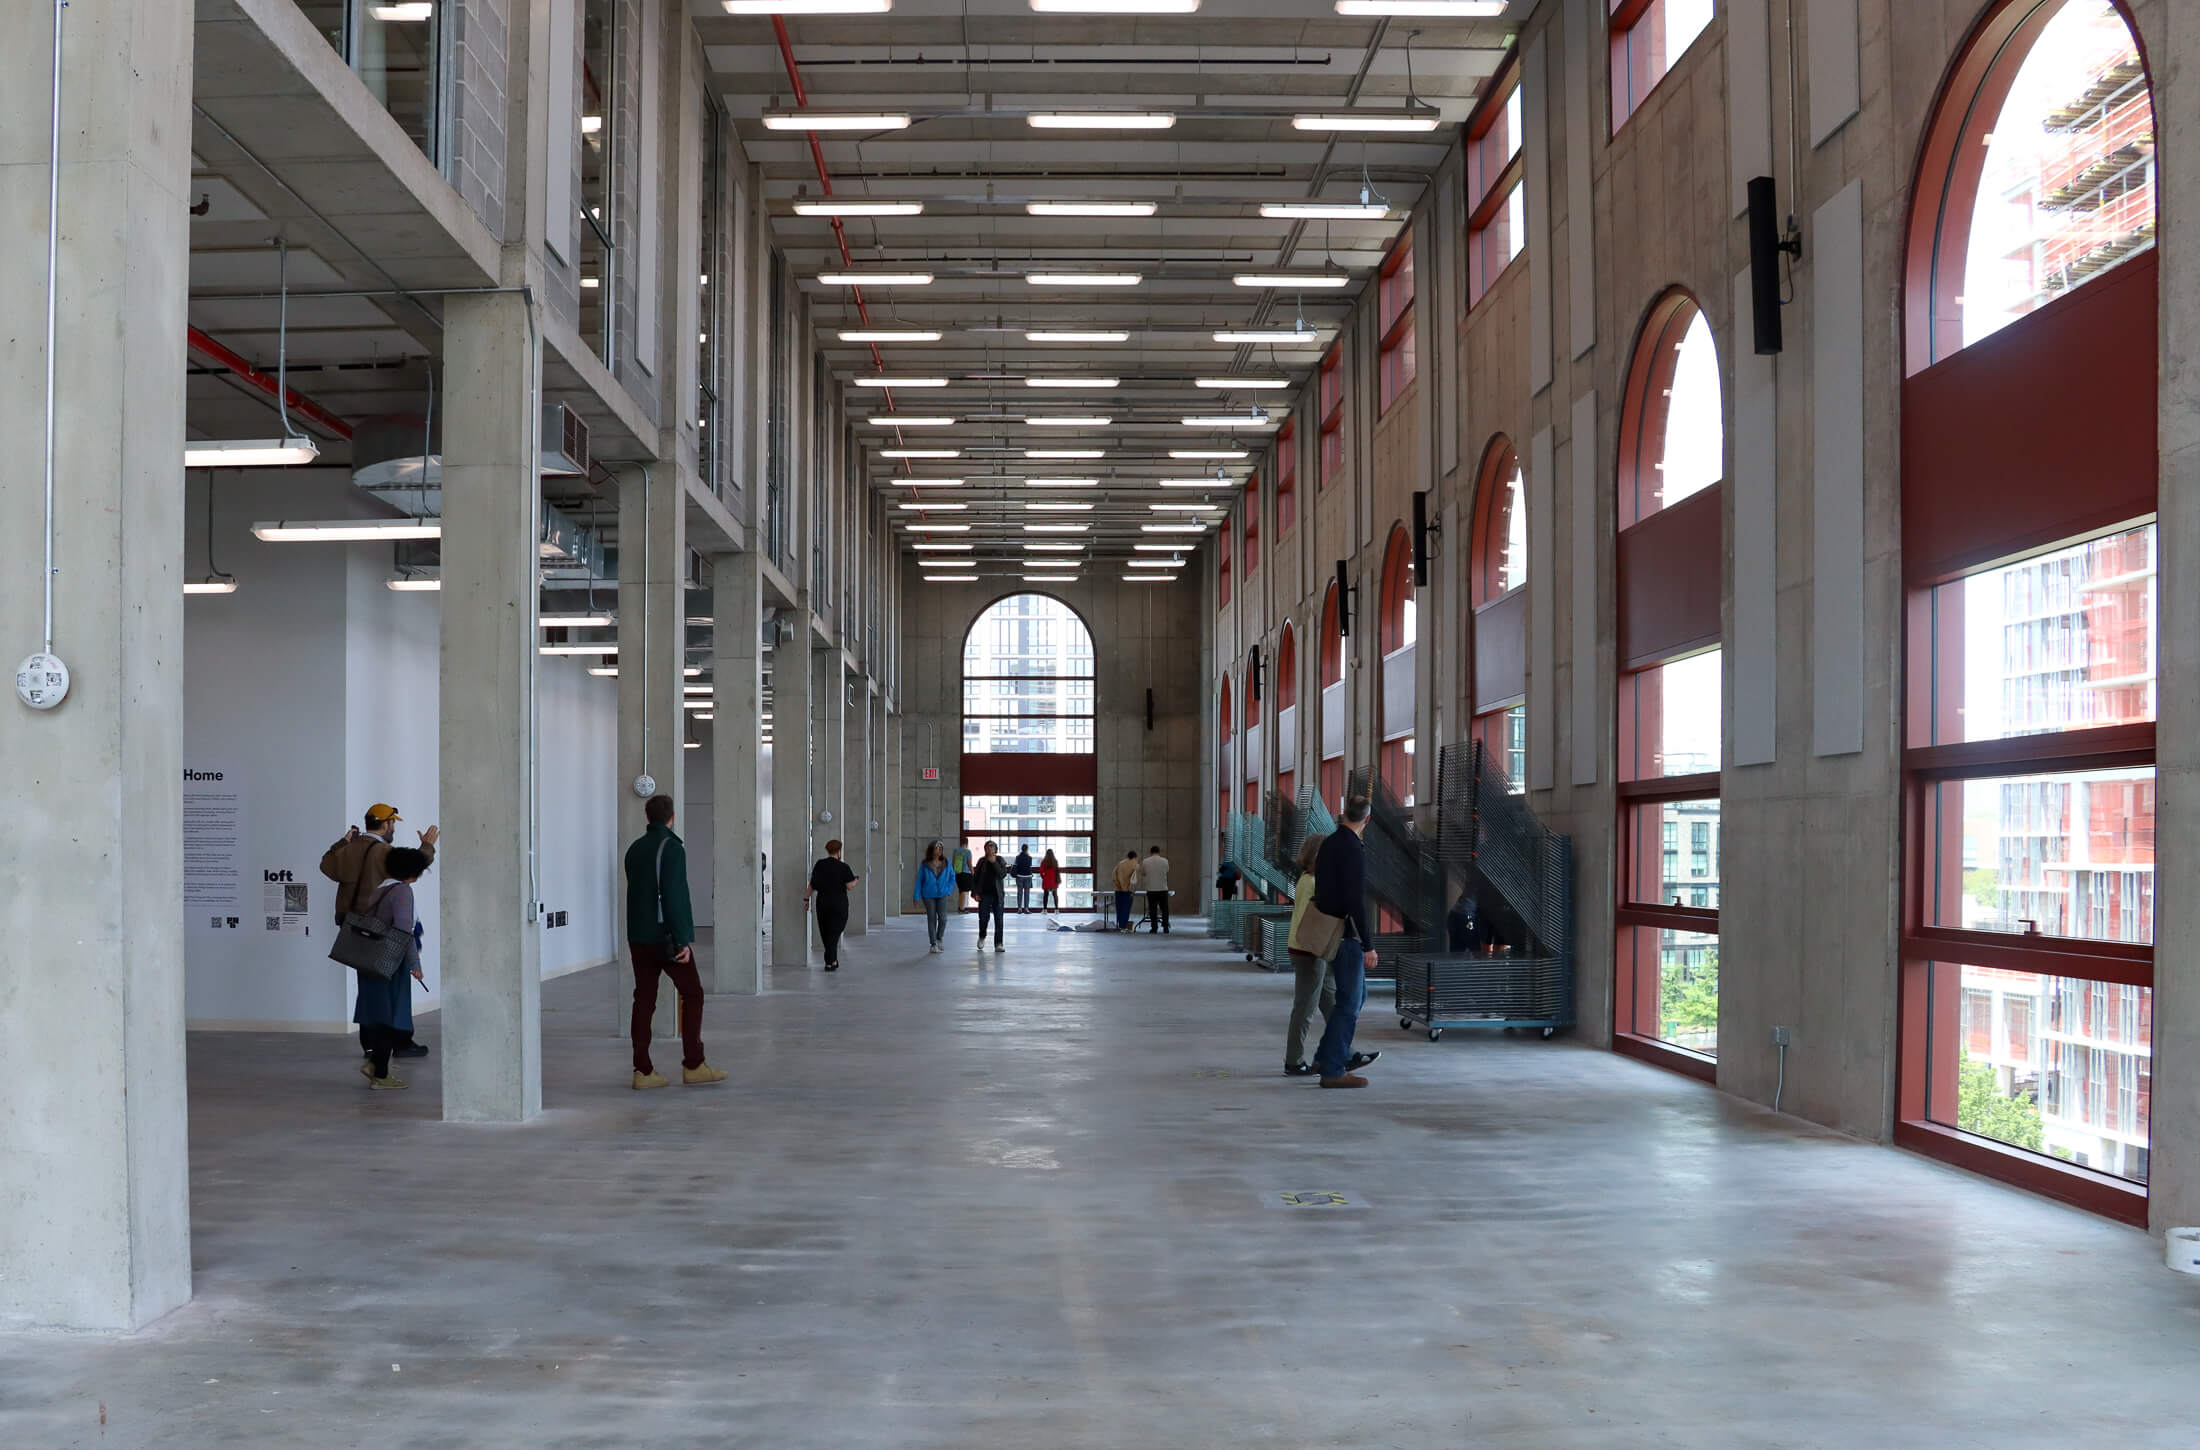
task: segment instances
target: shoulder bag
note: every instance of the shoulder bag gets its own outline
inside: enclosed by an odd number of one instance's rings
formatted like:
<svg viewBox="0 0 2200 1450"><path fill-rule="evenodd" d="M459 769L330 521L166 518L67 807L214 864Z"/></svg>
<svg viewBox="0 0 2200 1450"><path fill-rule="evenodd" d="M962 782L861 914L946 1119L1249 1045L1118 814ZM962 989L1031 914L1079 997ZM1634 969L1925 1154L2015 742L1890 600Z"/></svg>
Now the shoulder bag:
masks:
<svg viewBox="0 0 2200 1450"><path fill-rule="evenodd" d="M376 980L388 980L398 974L413 935L376 916L354 911L346 913L336 932L328 958Z"/></svg>
<svg viewBox="0 0 2200 1450"><path fill-rule="evenodd" d="M1324 961L1334 958L1340 945L1346 923L1344 918L1329 915L1309 901L1297 928L1290 934L1288 950L1304 952Z"/></svg>

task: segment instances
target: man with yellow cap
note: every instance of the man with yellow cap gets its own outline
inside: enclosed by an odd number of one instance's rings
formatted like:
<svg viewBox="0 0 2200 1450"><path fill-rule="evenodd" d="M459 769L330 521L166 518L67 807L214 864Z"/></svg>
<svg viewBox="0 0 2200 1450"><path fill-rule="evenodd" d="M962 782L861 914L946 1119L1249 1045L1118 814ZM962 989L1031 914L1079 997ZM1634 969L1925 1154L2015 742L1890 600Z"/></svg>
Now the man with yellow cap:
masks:
<svg viewBox="0 0 2200 1450"><path fill-rule="evenodd" d="M325 852L320 864L320 873L336 883L334 919L339 926L347 913L365 908L373 900L386 875L385 867L400 816L395 806L378 802L364 813L364 830L354 826ZM426 1057L428 1048L411 1040L410 992L405 993L403 1020L396 1024L406 1040L394 1048L395 1056ZM419 849L432 863L440 828L433 825L418 834Z"/></svg>

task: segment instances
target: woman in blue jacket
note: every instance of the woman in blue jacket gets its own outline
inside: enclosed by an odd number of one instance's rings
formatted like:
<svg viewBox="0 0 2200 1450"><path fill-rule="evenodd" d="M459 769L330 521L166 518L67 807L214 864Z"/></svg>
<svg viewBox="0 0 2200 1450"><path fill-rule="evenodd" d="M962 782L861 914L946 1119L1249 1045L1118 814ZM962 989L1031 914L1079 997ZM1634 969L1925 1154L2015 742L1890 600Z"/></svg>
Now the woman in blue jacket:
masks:
<svg viewBox="0 0 2200 1450"><path fill-rule="evenodd" d="M913 899L922 905L927 915L929 950L932 954L942 954L949 896L957 890L957 880L942 842L936 840L929 845L916 877Z"/></svg>

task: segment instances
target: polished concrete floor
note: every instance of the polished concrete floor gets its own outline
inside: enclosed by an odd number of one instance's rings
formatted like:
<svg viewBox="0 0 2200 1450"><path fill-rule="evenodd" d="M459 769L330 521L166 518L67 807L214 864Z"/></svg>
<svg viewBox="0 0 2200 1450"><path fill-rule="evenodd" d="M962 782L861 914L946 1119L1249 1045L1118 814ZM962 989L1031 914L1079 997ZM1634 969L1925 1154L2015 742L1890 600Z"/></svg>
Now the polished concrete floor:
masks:
<svg viewBox="0 0 2200 1450"><path fill-rule="evenodd" d="M196 1302L131 1338L0 1336L0 1447L76 1446L800 1450L1189 1450L1264 1444L1336 1447L2191 1447L2199 1441L2200 1283L2169 1274L2148 1237L1909 1156L1799 1128L1655 1069L1565 1043L1404 1036L1381 1004L1365 1017L1362 1045L1385 1049L1369 1091L1331 1094L1278 1074L1288 987L1205 939L1047 935L1028 919L1005 955L974 955L965 918L946 957L926 956L915 924L849 942L841 973L780 971L767 998L710 1002L706 1037L728 1085L632 1094L604 970L546 988L545 1117L525 1129L454 1128L439 1122L435 1058L407 1094L366 1094L343 1039L201 1034L190 1042ZM1283 1207L1290 1191L1347 1196L1356 1207Z"/></svg>

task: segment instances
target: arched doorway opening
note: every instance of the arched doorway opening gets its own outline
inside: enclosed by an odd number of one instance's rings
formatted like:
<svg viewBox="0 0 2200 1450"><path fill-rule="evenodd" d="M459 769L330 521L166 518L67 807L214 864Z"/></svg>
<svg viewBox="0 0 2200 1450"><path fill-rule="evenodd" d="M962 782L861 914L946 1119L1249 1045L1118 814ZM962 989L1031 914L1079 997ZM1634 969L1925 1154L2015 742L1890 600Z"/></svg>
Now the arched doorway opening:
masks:
<svg viewBox="0 0 2200 1450"><path fill-rule="evenodd" d="M1061 906L1070 912L1095 909L1093 860L1097 782L1095 747L1095 657L1092 633L1071 606L1047 594L1011 594L987 607L970 626L963 648L962 839L976 854L990 838L1010 860L1024 847L1037 862L1051 848L1062 866Z"/></svg>

